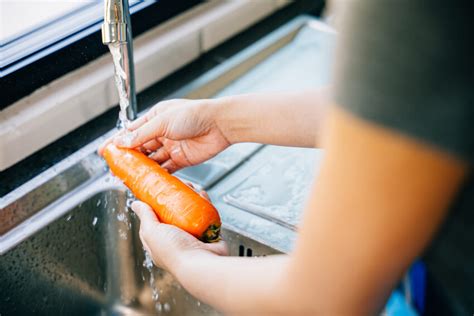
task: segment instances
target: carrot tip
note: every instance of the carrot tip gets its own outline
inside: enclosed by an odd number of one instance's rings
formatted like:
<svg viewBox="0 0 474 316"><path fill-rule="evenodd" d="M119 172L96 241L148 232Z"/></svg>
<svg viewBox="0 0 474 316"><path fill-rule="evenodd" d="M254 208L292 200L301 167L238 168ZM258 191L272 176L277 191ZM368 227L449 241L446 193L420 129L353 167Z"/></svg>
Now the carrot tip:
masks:
<svg viewBox="0 0 474 316"><path fill-rule="evenodd" d="M220 228L221 228L219 224L211 224L206 230L201 238L200 237L201 241L208 243L216 242L220 240Z"/></svg>

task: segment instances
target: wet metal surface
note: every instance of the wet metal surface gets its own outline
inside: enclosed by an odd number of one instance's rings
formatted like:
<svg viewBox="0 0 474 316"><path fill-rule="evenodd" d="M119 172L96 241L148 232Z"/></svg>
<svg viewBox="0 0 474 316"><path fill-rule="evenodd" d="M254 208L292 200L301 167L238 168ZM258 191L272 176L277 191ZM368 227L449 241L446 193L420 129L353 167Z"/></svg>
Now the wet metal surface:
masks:
<svg viewBox="0 0 474 316"><path fill-rule="evenodd" d="M160 309L166 310L166 315L207 315L218 314L209 307L200 303L185 291L168 273L156 268L149 271L144 265L145 258L138 235L138 220L128 208L126 191L107 175L91 184L99 192L74 205L65 200L47 210L53 214L64 208L67 212L9 251L2 255L0 262L0 303L2 315L18 315L41 314L50 315L131 314L135 315L155 313ZM226 228L223 232L223 237L228 243L231 254L238 256L245 249L244 255L250 250L253 256L275 253L277 251ZM91 191L83 190L74 194L83 198L89 196ZM154 288L158 294L154 301L151 294ZM150 285L151 272L155 281Z"/></svg>

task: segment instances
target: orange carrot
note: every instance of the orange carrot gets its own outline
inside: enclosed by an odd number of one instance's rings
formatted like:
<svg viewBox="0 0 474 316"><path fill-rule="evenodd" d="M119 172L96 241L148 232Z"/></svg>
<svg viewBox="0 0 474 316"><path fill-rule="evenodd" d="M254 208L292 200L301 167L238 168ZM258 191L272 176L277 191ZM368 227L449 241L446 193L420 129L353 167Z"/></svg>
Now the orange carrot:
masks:
<svg viewBox="0 0 474 316"><path fill-rule="evenodd" d="M177 178L171 175L157 163L142 153L131 149L119 148L109 143L103 151L103 155L113 174L122 180L137 198L150 205L161 222L174 225L186 231L202 241L209 242L218 240L221 225L221 221L218 212L211 203L202 197L192 189Z"/></svg>

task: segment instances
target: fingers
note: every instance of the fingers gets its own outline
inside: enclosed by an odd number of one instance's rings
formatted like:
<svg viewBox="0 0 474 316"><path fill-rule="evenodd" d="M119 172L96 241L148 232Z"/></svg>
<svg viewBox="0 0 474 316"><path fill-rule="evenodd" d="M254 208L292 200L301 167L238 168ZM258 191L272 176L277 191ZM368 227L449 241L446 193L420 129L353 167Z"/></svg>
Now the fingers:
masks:
<svg viewBox="0 0 474 316"><path fill-rule="evenodd" d="M152 153L154 152L163 146L163 145L160 141L156 139L153 139L143 144L142 146L144 150L144 152L148 153Z"/></svg>
<svg viewBox="0 0 474 316"><path fill-rule="evenodd" d="M211 202L211 200L209 196L206 191L203 190L199 192L199 195L208 201Z"/></svg>
<svg viewBox="0 0 474 316"><path fill-rule="evenodd" d="M160 148L150 155L149 154L149 158L150 158L161 164L171 158L168 152L165 148L162 147Z"/></svg>
<svg viewBox="0 0 474 316"><path fill-rule="evenodd" d="M187 181L184 183L189 186L191 188L202 197L208 201L211 202L211 200L209 196L205 190L198 191L191 182Z"/></svg>
<svg viewBox="0 0 474 316"><path fill-rule="evenodd" d="M101 157L103 155L103 151L106 146L111 143L117 138L121 138L125 137L126 139L122 140L122 142L126 143L128 138L133 137L133 134L129 135L128 133L133 131L145 123L149 120L155 115L156 111L154 107L143 116L131 122L127 129L120 130L115 134L107 139L98 147L98 153ZM146 147L152 147L151 144L147 144L149 145L143 148L139 148L141 152L149 149ZM155 151L159 146L154 149L149 151ZM121 147L126 147L125 145Z"/></svg>
<svg viewBox="0 0 474 316"><path fill-rule="evenodd" d="M100 145L99 145L98 149L98 153L101 157L103 155L103 151L107 145L111 143L115 137L119 136L124 134L124 130L121 130L112 136L108 138Z"/></svg>
<svg viewBox="0 0 474 316"><path fill-rule="evenodd" d="M160 223L149 205L139 201L134 201L131 206L132 210L137 214L141 221L139 235L145 249L151 255L153 260L156 265L170 271L176 266L176 261L186 253L194 253L198 249L211 252L217 255L224 256L228 255L228 249L226 243L222 240L218 242L210 244L203 243L185 231L174 226Z"/></svg>
<svg viewBox="0 0 474 316"><path fill-rule="evenodd" d="M138 118L129 124L128 129L133 131L134 130L135 130L152 119L156 114L157 112L154 106L149 111L142 116Z"/></svg>
<svg viewBox="0 0 474 316"><path fill-rule="evenodd" d="M137 215L140 219L142 225L152 224L156 224L160 223L157 217L151 207L147 204L140 201L134 201L131 206L132 209Z"/></svg>
<svg viewBox="0 0 474 316"><path fill-rule="evenodd" d="M173 160L170 159L161 164L161 167L165 169L170 173L173 173L182 168L176 164Z"/></svg>
<svg viewBox="0 0 474 316"><path fill-rule="evenodd" d="M151 120L160 113L161 113L167 109L169 105L171 105L178 100L167 100L158 103L151 108L147 113L134 121L129 125L128 129L133 131L137 129L143 125Z"/></svg>
<svg viewBox="0 0 474 316"><path fill-rule="evenodd" d="M228 256L229 254L228 248L226 242L222 240L221 239L220 241L213 243L204 244L206 249L220 256Z"/></svg>
<svg viewBox="0 0 474 316"><path fill-rule="evenodd" d="M138 147L150 141L159 137L164 136L166 129L167 124L166 122L166 118L161 116L156 116L135 130L126 132L124 135L118 135L118 137L115 137L113 141L116 146L130 148Z"/></svg>
<svg viewBox="0 0 474 316"><path fill-rule="evenodd" d="M135 136L134 131L140 128L148 123L154 119L158 114L163 112L171 105L172 105L180 100L167 100L158 103L154 106L144 115L130 123L130 124L126 130L122 130L107 140L99 146L98 153L101 157L103 154L103 150L109 143L114 142L117 146L130 148L135 147L139 147L140 145L144 145L143 148L139 148L140 150L145 152L147 151L152 152L158 149L162 145L159 142L147 144L145 145L146 141L141 139L146 139L148 134L150 134L149 129L144 131L140 132L140 138L134 140ZM161 131L155 131L154 135L157 134ZM155 137L151 136L149 139L153 139ZM131 135L127 134L132 131ZM118 138L121 140L114 141ZM147 135L141 135L144 133ZM153 134L153 131L150 132Z"/></svg>

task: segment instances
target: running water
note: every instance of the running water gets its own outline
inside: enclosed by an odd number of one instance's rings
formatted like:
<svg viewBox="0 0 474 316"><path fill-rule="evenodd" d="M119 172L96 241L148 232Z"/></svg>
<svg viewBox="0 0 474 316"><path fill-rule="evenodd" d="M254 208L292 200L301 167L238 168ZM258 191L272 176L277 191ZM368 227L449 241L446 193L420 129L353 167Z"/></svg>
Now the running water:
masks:
<svg viewBox="0 0 474 316"><path fill-rule="evenodd" d="M150 275L149 282L150 287L152 290L152 298L155 303L158 302L159 297L159 293L157 288L156 287L155 279L153 271L153 262L150 254L144 249L145 259L143 265L148 271Z"/></svg>
<svg viewBox="0 0 474 316"><path fill-rule="evenodd" d="M130 123L130 121L127 116L127 109L129 105L129 101L126 84L127 84L127 75L123 67L123 50L126 49L126 45L121 43L112 43L108 45L113 59L115 74L115 84L118 92L120 109L119 116L119 129L127 129ZM131 228L131 223L128 219L128 210L133 200L133 196L128 190L125 210L119 210L117 216L117 220L126 224L129 231ZM120 238L127 239L128 232L120 228L119 233Z"/></svg>
<svg viewBox="0 0 474 316"><path fill-rule="evenodd" d="M115 84L118 92L120 109L119 116L120 124L119 128L128 128L130 121L127 117L126 112L129 105L129 100L128 98L126 85L127 79L127 75L125 71L122 66L122 50L127 48L125 44L117 43L113 43L108 45L113 58L114 67L115 69Z"/></svg>
<svg viewBox="0 0 474 316"><path fill-rule="evenodd" d="M153 268L154 265L150 254L144 249L145 259L143 263L143 266L147 269L150 274L149 283L149 285L152 290L152 299L155 303L155 310L160 313L164 311L164 312L168 312L172 309L170 304L166 302L162 304L160 301L160 297L158 288L156 286L155 278Z"/></svg>
<svg viewBox="0 0 474 316"><path fill-rule="evenodd" d="M126 49L125 45L117 43L113 43L108 45L113 58L115 73L115 84L118 92L120 109L119 116L119 129L128 129L130 122L131 121L127 118L126 111L129 105L129 102L126 85L127 79L127 75L122 66L122 49ZM163 311L169 312L171 308L169 303L161 304L159 300L159 291L156 285L153 267L153 262L150 255L144 249L145 258L143 265L148 271L150 275L149 281L149 285L152 290L152 298L155 303L155 309L158 313ZM124 212L119 211L117 215L117 220L126 224L128 230L126 231L119 228L119 237L127 240L128 232L131 228L131 223L128 218L128 210L134 200L133 196L130 191L127 191L127 198ZM127 140L132 141L134 134L129 132L124 134Z"/></svg>

